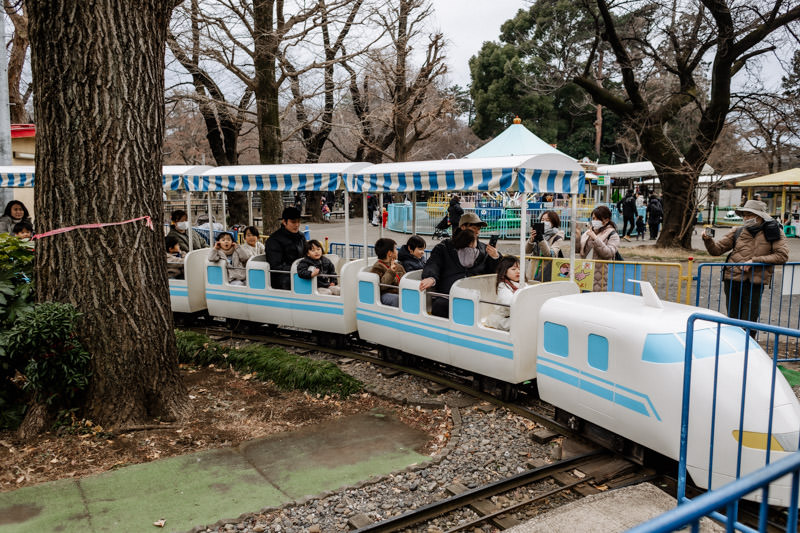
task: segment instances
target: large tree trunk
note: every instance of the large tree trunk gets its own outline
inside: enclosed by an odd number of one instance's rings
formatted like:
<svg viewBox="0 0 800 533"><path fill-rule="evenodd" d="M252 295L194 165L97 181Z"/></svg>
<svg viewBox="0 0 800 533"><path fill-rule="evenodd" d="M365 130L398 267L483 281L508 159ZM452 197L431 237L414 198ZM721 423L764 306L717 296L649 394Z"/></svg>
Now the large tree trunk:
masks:
<svg viewBox="0 0 800 533"><path fill-rule="evenodd" d="M88 398L88 415L96 422L113 428L154 418L173 419L183 414L185 391L179 373L164 257L161 200L161 175L164 120L164 58L166 33L173 3L154 0L135 2L97 0L90 2L52 2L48 0L27 0L37 123L35 205L39 232L94 222L118 222L149 214L156 229L152 231L142 221L101 229L80 229L40 239L36 248L37 300L70 302L86 315L79 334L92 356L92 377Z"/></svg>
<svg viewBox="0 0 800 533"><path fill-rule="evenodd" d="M259 155L261 164L280 164L282 157L282 145L280 137L280 117L278 97L280 85L277 79L276 63L279 43L273 13L275 0L255 0L253 8L254 28L254 55L255 95L257 110L257 127L259 135ZM271 232L279 226L282 209L281 192L261 192L263 224L263 232Z"/></svg>

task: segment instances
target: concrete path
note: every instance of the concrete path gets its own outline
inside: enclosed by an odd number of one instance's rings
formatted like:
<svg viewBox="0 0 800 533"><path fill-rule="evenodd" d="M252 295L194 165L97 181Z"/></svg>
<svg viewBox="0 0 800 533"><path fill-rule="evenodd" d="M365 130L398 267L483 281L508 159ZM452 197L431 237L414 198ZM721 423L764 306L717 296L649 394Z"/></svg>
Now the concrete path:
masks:
<svg viewBox="0 0 800 533"><path fill-rule="evenodd" d="M546 513L525 523L506 530L506 533L610 533L623 532L676 507L676 500L648 482L637 485L589 496ZM724 528L708 519L702 519L700 531L705 532L723 532Z"/></svg>
<svg viewBox="0 0 800 533"><path fill-rule="evenodd" d="M153 522L166 519L164 531L185 531L195 526L213 523L223 518L234 519L240 515L359 482L373 476L380 476L430 459L418 453L428 436L399 422L392 414L374 411L244 443L238 447L213 450L136 465L77 480L62 480L0 494L0 533L154 531Z"/></svg>

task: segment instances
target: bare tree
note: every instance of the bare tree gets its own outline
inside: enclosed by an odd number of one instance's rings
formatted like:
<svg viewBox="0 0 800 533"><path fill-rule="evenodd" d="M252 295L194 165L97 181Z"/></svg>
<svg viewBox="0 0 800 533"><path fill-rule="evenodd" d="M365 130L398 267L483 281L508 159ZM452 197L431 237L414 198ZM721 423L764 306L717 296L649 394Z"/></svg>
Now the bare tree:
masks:
<svg viewBox="0 0 800 533"><path fill-rule="evenodd" d="M797 112L799 105L791 95L770 95L758 94L751 97L734 108L735 117L740 118L740 136L763 161L768 173L779 172L783 170L790 156L800 154L800 116Z"/></svg>
<svg viewBox="0 0 800 533"><path fill-rule="evenodd" d="M376 12L375 21L391 38L390 46L369 55L370 59L360 75L349 60L342 63L350 76L349 88L353 111L358 121L358 142L355 152L346 153L340 146L341 153L352 160L379 163L385 158L395 161L407 161L415 144L430 137L445 125L440 119L452 108L453 96L439 90L439 85L447 71L444 52L444 36L440 33L428 34L423 61L415 72L411 64L416 42L422 38L424 25L433 10L428 0L390 0L381 11Z"/></svg>
<svg viewBox="0 0 800 533"><path fill-rule="evenodd" d="M43 232L86 223L123 221L146 215L152 219L156 231L139 222L102 229L75 230L41 239L36 246L36 300L70 302L85 314L79 336L92 355L92 372L87 409L92 421L113 428L156 418L175 419L185 410L185 390L180 378L164 260L161 205L162 183L161 174L164 119L164 60L166 35L173 3L156 0L136 2L97 0L88 8L80 2L25 1L29 19L35 114L37 119L35 204L38 230Z"/></svg>
<svg viewBox="0 0 800 533"><path fill-rule="evenodd" d="M691 247L691 230L696 208L694 194L698 177L722 130L731 107L731 79L755 57L774 50L782 30L800 18L799 2L747 0L638 1L612 2L605 0L583 0L585 9L593 16L596 24L596 36L582 72L572 80L586 90L596 103L607 107L638 131L644 153L656 168L664 195L664 226L657 245ZM620 69L623 93L617 93L598 84L593 73L595 51L604 40L609 46ZM694 106L698 113L689 130L690 141L683 151L671 139L665 127L687 106ZM663 73L671 90L658 99L647 93L647 79L654 73ZM706 99L702 93L701 81L705 73L705 60L712 59L710 70L710 89Z"/></svg>
<svg viewBox="0 0 800 533"><path fill-rule="evenodd" d="M25 4L20 1L12 2L8 0L4 0L3 4L5 12L9 16L14 28L13 34L9 44L8 69L9 101L11 123L27 123L31 121L26 107L32 92L32 85L28 84L23 92L22 87L22 77L29 45L28 20Z"/></svg>

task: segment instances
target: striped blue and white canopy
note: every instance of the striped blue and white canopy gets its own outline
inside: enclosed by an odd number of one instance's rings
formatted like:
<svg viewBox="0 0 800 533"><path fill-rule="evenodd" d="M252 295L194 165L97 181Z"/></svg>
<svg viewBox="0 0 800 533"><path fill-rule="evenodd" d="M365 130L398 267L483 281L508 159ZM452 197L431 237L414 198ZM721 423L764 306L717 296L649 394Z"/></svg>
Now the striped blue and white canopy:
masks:
<svg viewBox="0 0 800 533"><path fill-rule="evenodd" d="M205 165L200 166L184 165L175 165L173 166L164 166L162 169L162 178L163 188L169 190L180 190L185 188L186 176L190 174L196 174L205 172L213 167Z"/></svg>
<svg viewBox="0 0 800 533"><path fill-rule="evenodd" d="M31 166L2 166L0 169L0 187L33 187L34 181L34 173L35 167Z"/></svg>
<svg viewBox="0 0 800 533"><path fill-rule="evenodd" d="M367 163L319 163L313 164L263 165L218 167L202 173L194 173L187 176L187 187L192 191L324 191L341 189L343 185L343 175L349 172L356 172L371 165Z"/></svg>
<svg viewBox="0 0 800 533"><path fill-rule="evenodd" d="M31 166L6 166L0 168L0 187L34 187L35 167ZM164 166L162 169L162 181L164 189L173 190L179 190L184 188L185 174L192 172L202 172L213 167L207 166Z"/></svg>
<svg viewBox="0 0 800 533"><path fill-rule="evenodd" d="M518 156L407 162L375 165L356 172L349 173L345 176L347 189L352 192L401 192L424 191L512 191L526 192L582 193L584 189L584 172L580 165L567 156L556 154L542 154L531 156Z"/></svg>

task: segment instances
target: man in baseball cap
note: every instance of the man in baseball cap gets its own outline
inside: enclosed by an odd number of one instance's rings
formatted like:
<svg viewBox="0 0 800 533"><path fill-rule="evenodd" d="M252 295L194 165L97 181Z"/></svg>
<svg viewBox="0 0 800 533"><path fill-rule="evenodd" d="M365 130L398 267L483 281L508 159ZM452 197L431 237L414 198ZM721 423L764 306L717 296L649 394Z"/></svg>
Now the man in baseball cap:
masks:
<svg viewBox="0 0 800 533"><path fill-rule="evenodd" d="M290 290L291 286L291 279L289 273L293 262L303 256L306 243L304 236L300 231L301 213L296 207L291 206L284 209L281 216L281 227L270 235L265 244L266 259L272 272L279 271L270 275L271 284L272 288Z"/></svg>
<svg viewBox="0 0 800 533"><path fill-rule="evenodd" d="M473 212L467 212L461 215L459 222L460 231L451 239L446 239L435 246L423 269L419 290L425 290L433 287L434 292L448 294L452 286L457 280L481 274L494 274L501 257L497 249L493 246L478 241L480 229L488 225ZM449 300L442 297L434 297L431 302L431 314L445 318L449 316Z"/></svg>

